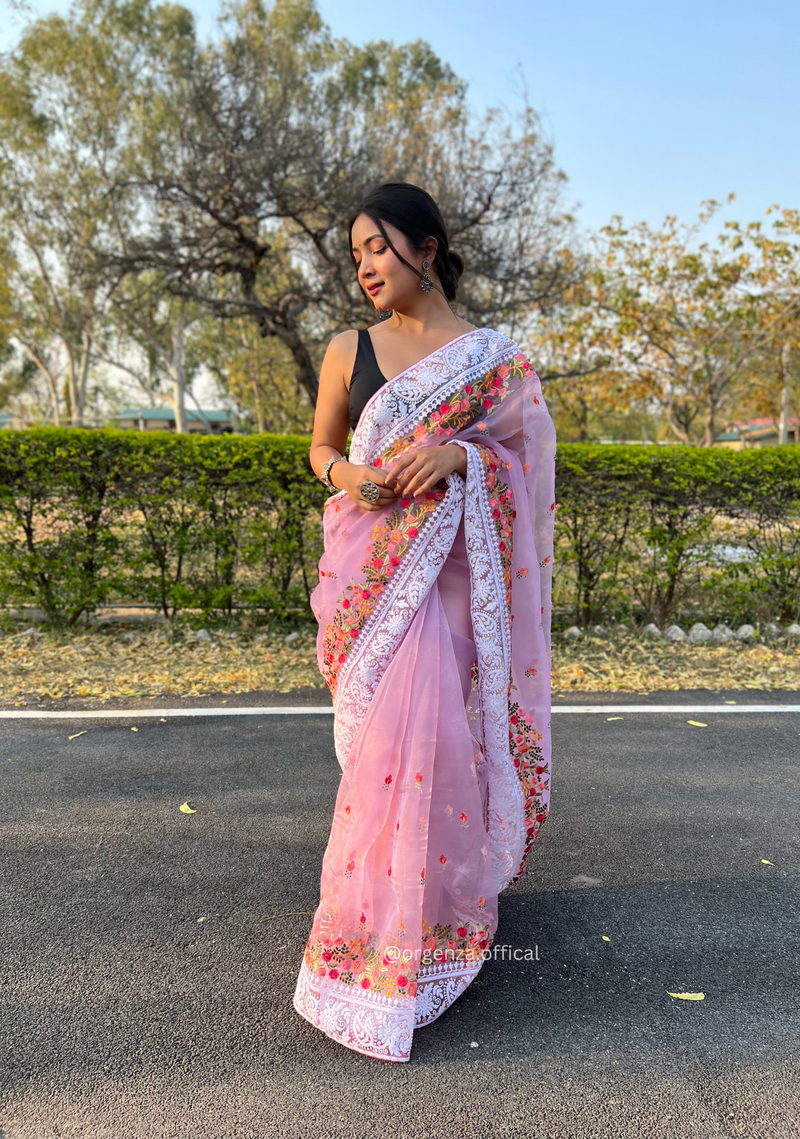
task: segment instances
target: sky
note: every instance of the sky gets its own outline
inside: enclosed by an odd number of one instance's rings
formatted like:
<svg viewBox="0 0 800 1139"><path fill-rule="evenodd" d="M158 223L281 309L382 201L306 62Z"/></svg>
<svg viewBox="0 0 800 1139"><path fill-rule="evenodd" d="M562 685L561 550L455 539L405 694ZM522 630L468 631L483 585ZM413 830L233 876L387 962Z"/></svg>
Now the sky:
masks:
<svg viewBox="0 0 800 1139"><path fill-rule="evenodd" d="M469 97L478 112L492 105L518 106L521 78L554 146L556 161L568 176L566 205L579 205L577 216L582 228L597 229L619 213L628 224L643 220L658 226L669 213L691 223L704 199L724 200L732 191L737 199L722 215L744 222L761 218L769 205L800 206L800 1L778 0L758 5L740 0L674 0L668 5L647 0L572 0L568 3L534 0L406 0L393 4L364 0L318 0L319 10L334 35L359 43L380 39L406 42L421 38L469 84ZM213 33L218 5L215 0L189 0L202 36ZM6 18L0 40L2 51L13 45L19 26ZM34 11L67 10L67 0L39 0Z"/></svg>

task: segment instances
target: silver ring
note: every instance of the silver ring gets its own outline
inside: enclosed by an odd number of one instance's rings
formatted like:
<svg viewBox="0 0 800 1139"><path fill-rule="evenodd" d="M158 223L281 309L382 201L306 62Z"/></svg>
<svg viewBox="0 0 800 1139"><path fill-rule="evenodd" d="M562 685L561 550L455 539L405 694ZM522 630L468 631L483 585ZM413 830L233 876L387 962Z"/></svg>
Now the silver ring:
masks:
<svg viewBox="0 0 800 1139"><path fill-rule="evenodd" d="M379 497L379 488L377 484L370 480L366 480L360 484L359 490L362 496L365 500L373 503L378 501Z"/></svg>

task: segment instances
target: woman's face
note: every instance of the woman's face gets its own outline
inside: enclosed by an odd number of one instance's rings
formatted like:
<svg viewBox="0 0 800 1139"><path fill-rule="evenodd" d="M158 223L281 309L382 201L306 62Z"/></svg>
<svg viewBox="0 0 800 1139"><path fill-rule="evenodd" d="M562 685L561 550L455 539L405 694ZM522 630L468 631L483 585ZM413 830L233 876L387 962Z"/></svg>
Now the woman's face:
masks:
<svg viewBox="0 0 800 1139"><path fill-rule="evenodd" d="M361 286L371 298L376 309L382 311L396 309L403 311L403 296L414 295L410 290L419 289L419 278L399 259L387 244L376 223L367 214L359 214L353 226L351 236L351 252L358 269L358 279ZM384 222L384 227L397 251L410 263L421 268L423 255L411 249L406 238L396 227Z"/></svg>

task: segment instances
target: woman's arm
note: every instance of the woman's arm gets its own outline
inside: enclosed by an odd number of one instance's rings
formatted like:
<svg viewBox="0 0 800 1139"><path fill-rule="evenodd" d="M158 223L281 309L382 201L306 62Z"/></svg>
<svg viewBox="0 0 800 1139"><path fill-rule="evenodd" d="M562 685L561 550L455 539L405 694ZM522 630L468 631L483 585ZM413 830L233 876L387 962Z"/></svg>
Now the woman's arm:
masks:
<svg viewBox="0 0 800 1139"><path fill-rule="evenodd" d="M358 505L365 509L377 510L396 498L396 491L385 486L384 473L377 468L351 463L343 457L349 429L349 389L345 379L352 374L356 354L358 334L356 330L349 330L334 337L328 347L320 372L320 379L309 460L315 474L320 477L326 463L334 456L341 456L342 460L332 465L329 472L330 481L339 489L345 490ZM360 491L360 484L368 479L379 485L379 498L374 504L362 498Z"/></svg>
<svg viewBox="0 0 800 1139"><path fill-rule="evenodd" d="M348 365L351 374L355 358L357 343L357 334L355 330L349 330L334 337L328 347L320 372L318 397L315 411L312 442L309 454L309 461L317 477L321 476L325 463L334 456L343 456L349 429L349 392L345 381ZM331 466L329 474L334 486L344 489L344 468L351 466L347 459Z"/></svg>

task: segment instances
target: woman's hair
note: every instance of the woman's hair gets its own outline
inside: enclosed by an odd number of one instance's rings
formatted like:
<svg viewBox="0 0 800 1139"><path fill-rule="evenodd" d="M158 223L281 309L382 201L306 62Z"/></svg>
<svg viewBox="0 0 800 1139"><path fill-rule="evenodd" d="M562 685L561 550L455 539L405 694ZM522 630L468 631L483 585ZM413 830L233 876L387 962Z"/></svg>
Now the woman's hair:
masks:
<svg viewBox="0 0 800 1139"><path fill-rule="evenodd" d="M464 270L464 264L460 256L449 248L449 239L441 213L433 198L423 189L409 182L384 183L368 194L351 218L348 233L351 248L353 226L359 214L366 214L378 227L387 244L397 258L421 278L422 274L397 251L385 230L384 222L391 224L405 236L412 248L422 252L426 238L433 237L437 242L437 249L432 261L432 268L438 276L444 295L449 302L455 298L459 279Z"/></svg>

